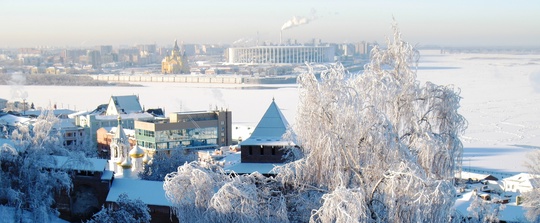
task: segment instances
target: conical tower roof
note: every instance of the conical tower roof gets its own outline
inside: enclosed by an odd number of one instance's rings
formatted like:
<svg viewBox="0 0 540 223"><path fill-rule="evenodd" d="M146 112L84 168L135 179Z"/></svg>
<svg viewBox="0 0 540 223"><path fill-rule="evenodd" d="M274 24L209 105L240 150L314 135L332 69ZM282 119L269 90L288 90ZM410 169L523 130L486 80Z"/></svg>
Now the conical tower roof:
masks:
<svg viewBox="0 0 540 223"><path fill-rule="evenodd" d="M178 45L176 38L175 40L173 50L174 51L180 52L179 51L180 49Z"/></svg>
<svg viewBox="0 0 540 223"><path fill-rule="evenodd" d="M252 134L251 137L269 137L280 138L286 131L289 125L286 119L277 105L274 99L272 99L272 102L259 122Z"/></svg>
<svg viewBox="0 0 540 223"><path fill-rule="evenodd" d="M123 129L122 124L121 116L119 114L118 119L118 125L116 131L114 135L114 138L119 140L120 142L124 143L128 143L128 138L125 133Z"/></svg>
<svg viewBox="0 0 540 223"><path fill-rule="evenodd" d="M277 105L274 99L272 99L272 102L259 122L250 137L241 143L241 145L251 145L274 144L284 144L285 142L281 139L283 135L287 132L289 125L285 117Z"/></svg>

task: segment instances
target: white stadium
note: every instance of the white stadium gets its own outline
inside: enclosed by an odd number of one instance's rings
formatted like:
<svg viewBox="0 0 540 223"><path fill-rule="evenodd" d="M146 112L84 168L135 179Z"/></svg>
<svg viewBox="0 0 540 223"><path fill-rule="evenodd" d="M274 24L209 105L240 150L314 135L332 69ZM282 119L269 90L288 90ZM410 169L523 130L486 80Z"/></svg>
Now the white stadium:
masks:
<svg viewBox="0 0 540 223"><path fill-rule="evenodd" d="M310 63L325 63L334 62L335 48L331 46L257 46L253 47L238 47L228 48L226 55L227 55L227 62L231 64L302 64L307 62Z"/></svg>

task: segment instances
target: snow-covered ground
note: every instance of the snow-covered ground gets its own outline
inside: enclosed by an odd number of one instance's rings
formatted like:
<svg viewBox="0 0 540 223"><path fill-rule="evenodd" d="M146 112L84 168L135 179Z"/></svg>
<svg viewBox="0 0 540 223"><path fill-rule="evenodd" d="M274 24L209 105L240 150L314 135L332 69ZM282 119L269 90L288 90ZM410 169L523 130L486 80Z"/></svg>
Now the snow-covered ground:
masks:
<svg viewBox="0 0 540 223"><path fill-rule="evenodd" d="M440 51L422 51L419 67L418 76L419 80L432 82L444 85L453 85L461 90L462 99L460 113L468 120L468 127L462 138L465 149L463 161L463 167L480 170L515 173L528 171L522 164L526 159L527 153L540 148L540 55L500 54L440 54Z"/></svg>
<svg viewBox="0 0 540 223"><path fill-rule="evenodd" d="M529 152L540 147L540 55L516 54L442 54L438 51L421 51L418 78L420 82L430 81L442 85L453 85L461 90L462 99L460 112L468 121L468 128L462 138L465 148L463 163L464 168L494 172L516 173L527 171L523 164ZM107 104L111 95L139 95L141 104L146 108L165 108L166 113L177 111L204 110L218 108L230 109L233 113L233 137L241 136L245 139L247 134L252 130L263 115L273 97L290 124L294 122L298 99L297 85L269 85L263 86L241 85L219 85L160 83L144 83L142 87L90 87L48 86L0 86L0 97L11 100L16 99L14 95L24 93L28 94L27 101L32 102L38 107L56 104L58 108L67 108L77 110L93 110L100 104Z"/></svg>

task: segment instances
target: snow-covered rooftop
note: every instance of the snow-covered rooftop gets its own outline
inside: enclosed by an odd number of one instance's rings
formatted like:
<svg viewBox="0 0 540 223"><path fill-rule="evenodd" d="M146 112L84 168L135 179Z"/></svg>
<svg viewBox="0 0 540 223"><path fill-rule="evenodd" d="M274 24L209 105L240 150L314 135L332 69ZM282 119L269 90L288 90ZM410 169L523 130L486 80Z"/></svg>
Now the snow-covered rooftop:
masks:
<svg viewBox="0 0 540 223"><path fill-rule="evenodd" d="M77 126L75 124L73 119L59 119L59 121L56 125L56 127L58 127L62 129L73 128L77 128Z"/></svg>
<svg viewBox="0 0 540 223"><path fill-rule="evenodd" d="M29 118L17 116L9 114L6 114L0 117L0 124L3 123L7 124L8 125L13 126L17 124L18 123L26 123L30 121L31 119Z"/></svg>
<svg viewBox="0 0 540 223"><path fill-rule="evenodd" d="M531 174L527 173L520 173L513 176L506 178L502 179L505 181L508 181L521 182L519 183L528 181L532 179L536 179L540 178L540 175Z"/></svg>
<svg viewBox="0 0 540 223"><path fill-rule="evenodd" d="M497 179L498 180L497 178L491 175L487 174L474 173L472 172L462 171L461 174L457 173L456 172L456 177L458 178L468 180L466 179L477 180L485 180L483 179L493 180Z"/></svg>
<svg viewBox="0 0 540 223"><path fill-rule="evenodd" d="M273 99L272 102L261 119L258 124L249 138L241 142L240 145L281 145L279 146L294 144L291 142L282 140L282 137L286 132L289 125L287 121L281 111Z"/></svg>
<svg viewBox="0 0 540 223"><path fill-rule="evenodd" d="M75 170L89 171L98 172L104 171L107 165L107 160L103 159L93 158L87 158L89 162L89 165L76 161L72 160L69 159L69 157L63 156L51 156L56 160L56 164L58 168L65 168Z"/></svg>
<svg viewBox="0 0 540 223"><path fill-rule="evenodd" d="M133 137L135 137L135 130L133 129L128 129L122 128L126 136ZM117 131L117 127L101 127L104 128L108 133L115 134Z"/></svg>
<svg viewBox="0 0 540 223"><path fill-rule="evenodd" d="M128 114L120 114L120 116L122 119L123 120L135 119L136 120L146 118L153 118L155 117L148 113L130 113ZM98 120L116 120L118 119L118 115L97 115L94 117Z"/></svg>
<svg viewBox="0 0 540 223"><path fill-rule="evenodd" d="M79 112L75 112L73 113L68 115L68 118L75 118L77 116L90 114L90 112L88 111L77 111Z"/></svg>
<svg viewBox="0 0 540 223"><path fill-rule="evenodd" d="M170 207L174 205L166 198L164 189L163 188L163 181L150 181L134 179L117 178L114 179L108 195L106 201L109 202L116 202L120 194L126 193L130 199L138 199L142 200L145 204L149 205L164 206L168 206Z"/></svg>
<svg viewBox="0 0 540 223"><path fill-rule="evenodd" d="M112 180L114 175L114 172L109 170L105 170L102 175L101 178L101 180Z"/></svg>
<svg viewBox="0 0 540 223"><path fill-rule="evenodd" d="M234 172L240 174L249 174L254 172L258 172L262 174L277 174L276 172L272 171L274 167L284 165L284 163L241 163L241 152L233 152L228 154L221 160L223 163L223 169L227 172Z"/></svg>
<svg viewBox="0 0 540 223"><path fill-rule="evenodd" d="M234 172L240 174L248 174L256 172L258 172L262 174L277 174L277 172L273 171L274 167L283 165L283 163L241 163L241 162L227 168L225 171L230 172Z"/></svg>
<svg viewBox="0 0 540 223"><path fill-rule="evenodd" d="M107 113L109 116L109 114L113 115L125 113L129 114L130 113L138 113L142 112L142 108L136 95L127 95L123 96L111 96L110 102L109 103L109 107L111 106L115 106L115 108L107 108ZM111 113L114 109L116 112Z"/></svg>
<svg viewBox="0 0 540 223"><path fill-rule="evenodd" d="M68 109L54 109L52 110L28 110L24 111L24 115L29 115L38 116L42 114L48 114L49 111L52 111L55 117L56 116L65 115L67 116L76 112L76 111Z"/></svg>

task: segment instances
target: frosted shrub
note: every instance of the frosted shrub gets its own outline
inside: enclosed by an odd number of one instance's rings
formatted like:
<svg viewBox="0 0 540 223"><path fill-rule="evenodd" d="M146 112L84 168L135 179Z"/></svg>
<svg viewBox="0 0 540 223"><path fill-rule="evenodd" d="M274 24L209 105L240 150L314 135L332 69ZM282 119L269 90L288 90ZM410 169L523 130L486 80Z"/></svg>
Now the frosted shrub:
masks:
<svg viewBox="0 0 540 223"><path fill-rule="evenodd" d="M279 189L279 183L272 178L267 178L258 173L237 176L234 174L231 176L227 175L218 167L211 168L201 166L196 162L192 162L179 167L177 172L170 173L165 178L164 187L167 198L173 202L175 214L181 222L288 222L285 200Z"/></svg>

